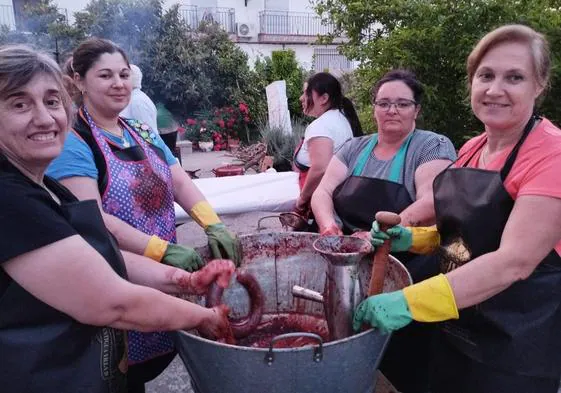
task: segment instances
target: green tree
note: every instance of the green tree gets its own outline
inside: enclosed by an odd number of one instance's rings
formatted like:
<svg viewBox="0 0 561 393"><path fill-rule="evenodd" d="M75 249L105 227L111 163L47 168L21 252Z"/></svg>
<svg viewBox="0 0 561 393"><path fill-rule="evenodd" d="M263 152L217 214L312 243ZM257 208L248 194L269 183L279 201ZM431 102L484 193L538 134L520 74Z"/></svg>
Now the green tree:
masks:
<svg viewBox="0 0 561 393"><path fill-rule="evenodd" d="M350 41L341 47L343 53L349 57L360 61L352 94L358 100L359 112L363 114L370 110L370 91L372 86L384 73L393 68L406 68L415 72L425 87L426 94L420 126L447 134L459 147L466 138L480 131L482 126L471 113L466 82L465 62L472 48L483 35L494 28L507 23L521 23L526 24L545 34L550 40L554 61L551 89L540 110L555 122L561 125L561 109L555 101L561 92L561 72L559 55L561 51L561 15L559 0L520 0L508 2L501 0L381 0L316 0L316 10L335 25L336 29L332 37L344 33Z"/></svg>
<svg viewBox="0 0 561 393"><path fill-rule="evenodd" d="M255 65L255 70L267 84L277 80L285 80L286 84L288 103L289 109L292 116L302 117L303 115L299 98L302 93L302 88L307 74L303 68L298 64L294 50L281 50L279 51L273 51L271 57L266 57L257 61Z"/></svg>
<svg viewBox="0 0 561 393"><path fill-rule="evenodd" d="M186 26L179 16L178 6L174 6L162 17L161 22L156 30L153 41L145 48L146 54L141 63L145 76L148 93L157 100L161 101L175 114L184 116L200 111L224 106L231 103L234 98L241 100L244 92L251 91L252 74L247 63L247 55L232 42L224 31L216 24L202 24L195 31Z"/></svg>

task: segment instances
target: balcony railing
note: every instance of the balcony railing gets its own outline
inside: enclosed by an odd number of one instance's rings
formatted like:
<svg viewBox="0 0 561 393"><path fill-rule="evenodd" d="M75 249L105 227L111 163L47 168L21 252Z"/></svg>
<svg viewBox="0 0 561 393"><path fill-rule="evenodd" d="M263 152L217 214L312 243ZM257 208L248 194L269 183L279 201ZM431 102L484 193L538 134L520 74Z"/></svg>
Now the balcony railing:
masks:
<svg viewBox="0 0 561 393"><path fill-rule="evenodd" d="M307 36L326 35L334 30L332 25L327 24L323 24L321 19L318 15L311 13L302 13L282 11L272 11L268 10L259 12L260 34L281 35L300 35Z"/></svg>
<svg viewBox="0 0 561 393"><path fill-rule="evenodd" d="M13 7L9 5L0 5L0 25L8 26L7 27L12 30L15 29L15 20Z"/></svg>
<svg viewBox="0 0 561 393"><path fill-rule="evenodd" d="M235 24L235 10L232 8L225 8L217 7L211 8L186 5L182 5L179 9L180 16L189 27L196 29L203 22L216 22L228 33L236 33Z"/></svg>

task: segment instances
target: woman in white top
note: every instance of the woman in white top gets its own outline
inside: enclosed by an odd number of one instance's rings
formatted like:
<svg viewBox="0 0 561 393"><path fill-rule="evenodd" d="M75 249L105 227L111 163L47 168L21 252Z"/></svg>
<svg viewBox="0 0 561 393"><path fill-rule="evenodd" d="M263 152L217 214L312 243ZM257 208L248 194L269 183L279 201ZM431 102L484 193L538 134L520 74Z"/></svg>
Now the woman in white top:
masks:
<svg viewBox="0 0 561 393"><path fill-rule="evenodd" d="M348 140L354 137L363 135L358 117L351 101L343 95L340 83L332 74L321 72L313 75L304 83L303 92L300 98L304 114L316 118L306 129L302 142L296 150L293 161L295 170L300 172L299 184L301 192L296 204L295 213L307 219L310 213L310 203L312 195L322 178L333 154Z"/></svg>

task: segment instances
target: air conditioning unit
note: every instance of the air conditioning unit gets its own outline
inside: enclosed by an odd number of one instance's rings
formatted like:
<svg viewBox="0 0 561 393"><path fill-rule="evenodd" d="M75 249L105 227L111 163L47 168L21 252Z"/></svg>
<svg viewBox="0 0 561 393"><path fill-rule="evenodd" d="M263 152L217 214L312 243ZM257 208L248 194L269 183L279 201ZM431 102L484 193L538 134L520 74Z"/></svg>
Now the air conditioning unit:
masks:
<svg viewBox="0 0 561 393"><path fill-rule="evenodd" d="M237 35L240 37L252 37L256 36L256 28L254 24L251 24L247 22L238 22L237 25Z"/></svg>

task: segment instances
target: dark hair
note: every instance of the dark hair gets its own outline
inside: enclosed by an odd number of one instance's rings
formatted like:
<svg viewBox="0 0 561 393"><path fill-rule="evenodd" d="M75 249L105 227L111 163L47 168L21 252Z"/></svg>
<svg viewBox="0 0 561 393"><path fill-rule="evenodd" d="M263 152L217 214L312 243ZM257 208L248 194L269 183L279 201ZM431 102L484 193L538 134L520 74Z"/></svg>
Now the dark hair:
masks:
<svg viewBox="0 0 561 393"><path fill-rule="evenodd" d="M84 77L87 72L102 55L106 53L111 54L116 53L120 53L123 57L127 65L130 67L130 63L126 54L121 48L111 41L106 39L98 38L93 37L83 41L73 53L71 67L71 69L82 77Z"/></svg>
<svg viewBox="0 0 561 393"><path fill-rule="evenodd" d="M329 97L330 109L339 109L347 119L349 121L354 137L362 136L363 134L359 119L355 109L351 101L343 95L340 82L332 74L325 72L318 72L307 79L306 97L308 106L313 106L312 90L314 91L319 95L327 94Z"/></svg>
<svg viewBox="0 0 561 393"><path fill-rule="evenodd" d="M61 66L63 82L67 92L71 98L75 103L79 103L81 100L81 94L79 90L76 86L73 78L74 72L72 68L72 62L73 58L70 55Z"/></svg>
<svg viewBox="0 0 561 393"><path fill-rule="evenodd" d="M400 81L407 85L411 90L413 94L414 101L418 104L420 104L422 97L424 93L424 90L421 84L417 79L415 74L409 70L399 69L388 71L375 85L372 90L372 96L371 94L372 104L375 100L379 90L385 83L395 81Z"/></svg>

